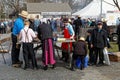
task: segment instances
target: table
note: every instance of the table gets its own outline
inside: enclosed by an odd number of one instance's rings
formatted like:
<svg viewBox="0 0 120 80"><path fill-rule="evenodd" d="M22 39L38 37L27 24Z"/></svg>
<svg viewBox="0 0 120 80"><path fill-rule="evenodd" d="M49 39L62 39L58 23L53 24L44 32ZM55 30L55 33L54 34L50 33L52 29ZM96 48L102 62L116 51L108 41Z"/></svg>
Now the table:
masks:
<svg viewBox="0 0 120 80"><path fill-rule="evenodd" d="M72 55L72 53L70 53L70 44L71 42L75 42L75 40L71 39L65 39L67 40L59 41L54 41L54 46L57 50L58 57L60 58L58 51L58 49L62 50L61 47L57 46L56 43L60 43L67 42L68 44L68 48L69 60L69 67L71 67ZM40 43L42 42L38 41L39 42L35 41L37 42L31 42L34 44L40 44L40 45L36 45L38 46L33 49L37 51L37 48L38 50L41 46L41 44ZM19 41L17 44L21 44Z"/></svg>
<svg viewBox="0 0 120 80"><path fill-rule="evenodd" d="M62 41L56 41L56 43L58 43L67 42L68 44L68 48L69 60L69 67L71 67L72 55L72 53L70 53L70 44L71 42L75 42L75 40L73 39L66 39Z"/></svg>

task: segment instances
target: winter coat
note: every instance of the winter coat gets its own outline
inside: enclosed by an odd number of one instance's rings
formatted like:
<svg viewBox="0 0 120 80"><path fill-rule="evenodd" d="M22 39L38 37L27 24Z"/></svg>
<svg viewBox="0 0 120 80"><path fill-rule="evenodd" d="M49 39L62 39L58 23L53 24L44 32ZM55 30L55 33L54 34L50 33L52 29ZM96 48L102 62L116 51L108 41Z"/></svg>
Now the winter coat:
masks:
<svg viewBox="0 0 120 80"><path fill-rule="evenodd" d="M49 24L43 23L44 24L40 24L38 27L38 37L40 40L44 40L49 38L53 38L53 35L51 26Z"/></svg>
<svg viewBox="0 0 120 80"><path fill-rule="evenodd" d="M74 43L73 44L73 54L79 55L83 55L86 56L87 54L87 45L85 41L80 40Z"/></svg>
<svg viewBox="0 0 120 80"><path fill-rule="evenodd" d="M107 34L105 30L103 29L100 30L100 32L98 28L95 28L93 31L91 39L92 41L93 47L102 48L107 47Z"/></svg>

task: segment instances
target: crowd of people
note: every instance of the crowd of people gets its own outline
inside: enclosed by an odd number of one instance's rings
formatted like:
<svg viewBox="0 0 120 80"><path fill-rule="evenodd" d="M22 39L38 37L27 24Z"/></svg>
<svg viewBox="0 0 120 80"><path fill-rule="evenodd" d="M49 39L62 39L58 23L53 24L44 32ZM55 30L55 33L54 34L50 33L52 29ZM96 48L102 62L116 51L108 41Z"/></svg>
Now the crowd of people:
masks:
<svg viewBox="0 0 120 80"><path fill-rule="evenodd" d="M38 69L38 67L35 55L36 54L34 50L33 40L37 38L41 41L42 53L42 55L43 69L46 70L48 69L49 65L52 65L53 70L56 66L56 63L54 45L54 40L53 38L57 36L53 36L53 33L56 32L62 32L65 38L72 40L73 40L74 38L75 42L70 42L70 52L73 53L72 57L71 66L70 68L73 72L75 69L75 63L78 58L79 58L81 62L81 66L80 69L82 70L86 67L84 66L85 62L85 58L88 54L89 55L89 59L88 64L91 65L101 66L104 65L104 60L103 49L108 47L108 43L109 43L107 39L108 36L106 27L107 27L105 22L99 21L95 22L95 20L90 20L89 18L87 23L86 20L82 20L80 16L76 16L78 17L75 19L70 19L66 18L56 19L52 18L47 20L39 19L39 16L36 16L36 20L33 15L30 15L29 19L28 16L28 12L23 10L19 15L19 17L15 20L11 35L12 37L12 51L11 49L12 65L14 67L19 67L22 63L19 59L19 57L20 47L22 43L23 57L25 63L23 69L25 69L29 68L30 64L30 60L31 61L32 69ZM68 61L69 63L69 55L70 55L68 51L68 42L62 42L61 48L62 50L62 57L59 59L67 63ZM80 28L84 28L86 25L93 28L87 31L88 34L87 37L83 36L80 35ZM18 39L20 42L20 44L18 44ZM87 50L87 48L89 50L89 54ZM88 48L87 46L88 44ZM99 57L99 61L98 59Z"/></svg>
<svg viewBox="0 0 120 80"><path fill-rule="evenodd" d="M13 25L13 21L11 20L0 20L0 34L2 34L9 33L11 28Z"/></svg>

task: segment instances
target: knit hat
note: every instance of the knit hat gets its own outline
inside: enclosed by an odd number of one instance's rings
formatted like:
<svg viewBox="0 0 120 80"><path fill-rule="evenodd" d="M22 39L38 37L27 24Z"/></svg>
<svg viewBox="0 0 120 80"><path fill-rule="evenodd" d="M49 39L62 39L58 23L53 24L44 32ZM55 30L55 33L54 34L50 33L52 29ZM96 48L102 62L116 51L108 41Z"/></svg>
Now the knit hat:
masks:
<svg viewBox="0 0 120 80"><path fill-rule="evenodd" d="M85 41L85 38L84 37L80 37L80 40Z"/></svg>

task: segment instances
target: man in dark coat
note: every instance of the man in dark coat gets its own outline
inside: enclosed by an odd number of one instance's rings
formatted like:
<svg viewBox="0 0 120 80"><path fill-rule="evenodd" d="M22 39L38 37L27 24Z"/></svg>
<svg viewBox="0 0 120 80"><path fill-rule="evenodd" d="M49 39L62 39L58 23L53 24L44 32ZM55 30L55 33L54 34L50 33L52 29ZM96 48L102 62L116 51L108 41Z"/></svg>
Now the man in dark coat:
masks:
<svg viewBox="0 0 120 80"><path fill-rule="evenodd" d="M102 66L103 64L104 57L103 53L103 50L106 46L107 48L107 36L105 35L107 35L105 30L103 29L102 28L102 22L99 21L97 25L97 28L93 29L91 40L92 42L91 47L93 47L95 51L95 62L96 66ZM98 57L99 55L99 61L97 64Z"/></svg>
<svg viewBox="0 0 120 80"><path fill-rule="evenodd" d="M118 48L120 52L120 23L117 27L117 31L118 37Z"/></svg>
<svg viewBox="0 0 120 80"><path fill-rule="evenodd" d="M80 32L80 27L82 27L82 21L80 16L78 16L78 17L73 23L75 26L75 36L79 36Z"/></svg>

